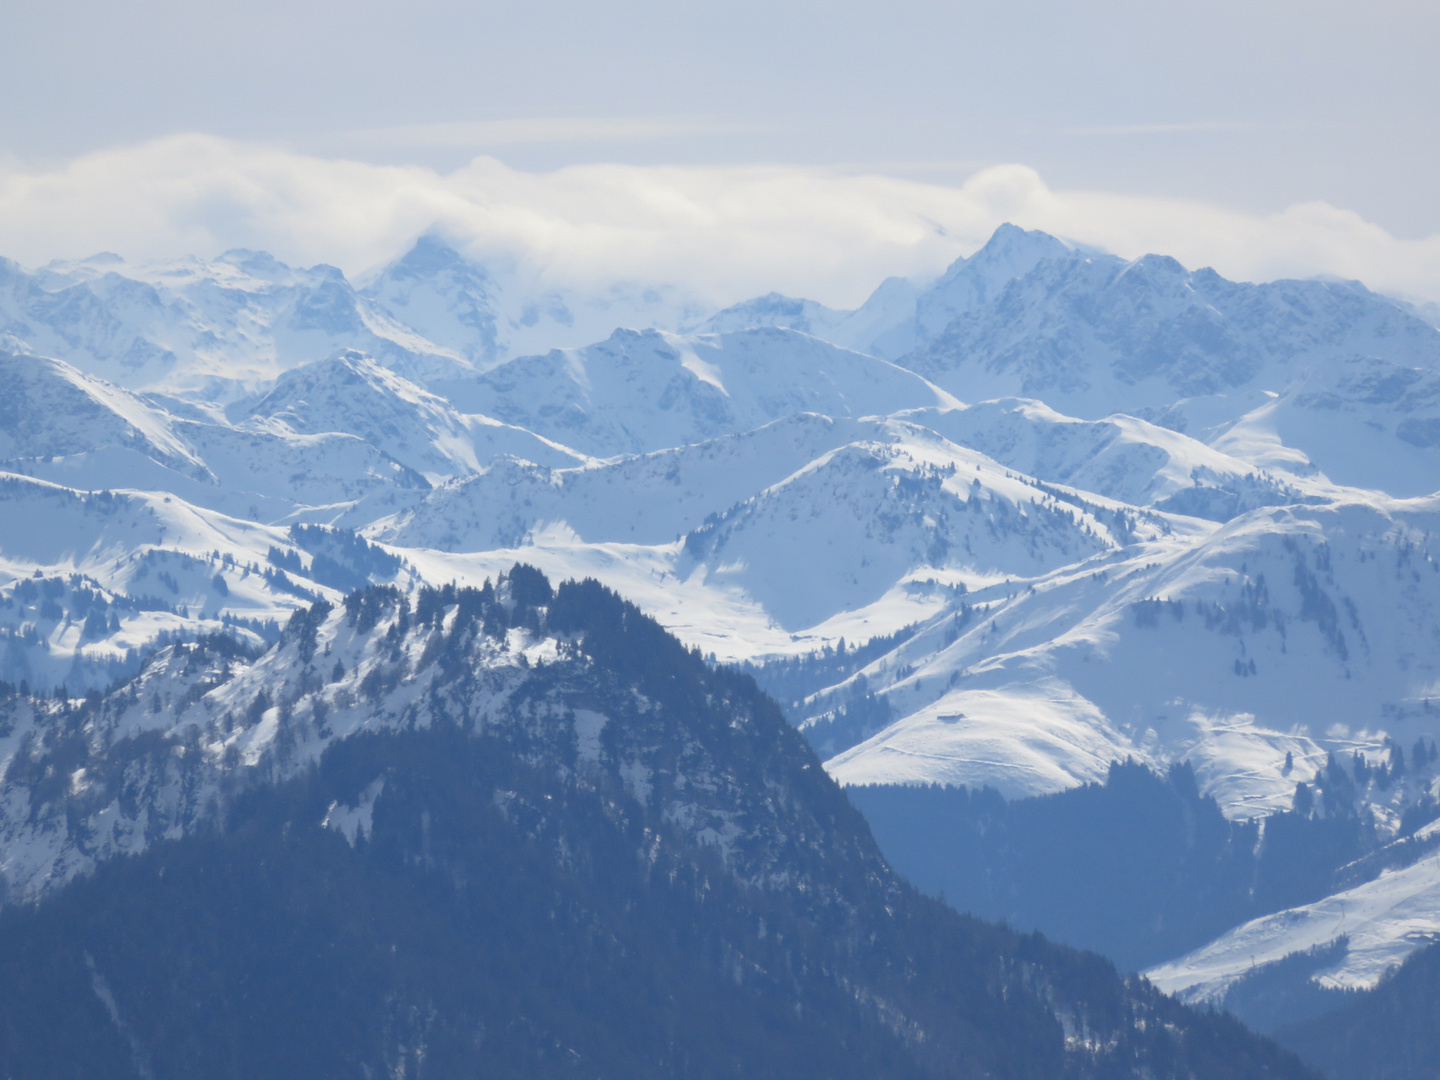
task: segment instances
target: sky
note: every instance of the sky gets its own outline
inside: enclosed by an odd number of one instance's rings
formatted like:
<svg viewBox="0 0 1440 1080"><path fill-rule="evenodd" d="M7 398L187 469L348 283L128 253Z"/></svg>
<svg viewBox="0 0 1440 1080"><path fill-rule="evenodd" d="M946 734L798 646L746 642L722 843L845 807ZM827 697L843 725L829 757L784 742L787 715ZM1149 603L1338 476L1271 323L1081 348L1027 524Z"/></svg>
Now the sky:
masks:
<svg viewBox="0 0 1440 1080"><path fill-rule="evenodd" d="M109 248L131 257L209 256L243 244L360 273L433 226L482 251L505 251L563 277L668 277L721 300L774 288L851 304L888 273L927 275L975 247L1001 219L1044 228L1130 256L1156 249L1239 278L1319 274L1361 278L1377 288L1440 302L1440 64L1440 6L1432 2L1233 2L832 0L650 0L290 1L0 0L0 252L29 266Z"/></svg>

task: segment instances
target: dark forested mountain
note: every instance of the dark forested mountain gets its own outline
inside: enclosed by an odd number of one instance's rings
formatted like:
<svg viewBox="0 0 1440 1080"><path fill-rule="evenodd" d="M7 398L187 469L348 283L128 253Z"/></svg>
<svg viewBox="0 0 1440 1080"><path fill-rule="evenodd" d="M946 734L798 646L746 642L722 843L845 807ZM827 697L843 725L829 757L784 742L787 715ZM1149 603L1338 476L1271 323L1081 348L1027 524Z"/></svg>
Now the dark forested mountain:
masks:
<svg viewBox="0 0 1440 1080"><path fill-rule="evenodd" d="M980 1077L1309 1077L1300 1063L1223 1015L1191 1011L1096 957L966 917L916 892L885 865L863 821L805 743L747 676L710 668L627 602L591 581L558 588L523 565L485 590L368 590L298 613L278 644L256 657L217 642L166 649L132 683L83 703L10 697L0 710L14 753L5 778L11 903L0 917L0 1075L20 1077Z"/></svg>
<svg viewBox="0 0 1440 1080"><path fill-rule="evenodd" d="M1135 762L1112 763L1106 781L1036 798L1008 801L992 790L930 786L856 786L847 793L863 812L888 862L926 892L944 897L960 910L1102 952L1125 970L1140 970L1192 950L1247 919L1314 901L1340 888L1379 874L1385 860L1362 858L1380 846L1373 823L1333 798L1330 816L1291 811L1271 815L1264 821L1228 821L1213 798L1201 796L1192 768L1181 763L1162 776ZM912 827L917 819L931 823L925 830Z"/></svg>
<svg viewBox="0 0 1440 1080"><path fill-rule="evenodd" d="M1379 982L1373 990L1362 992L1321 991L1310 984L1310 997L1320 999L1331 1008L1312 1018L1274 1025L1277 1039L1337 1080L1399 1080L1434 1075L1440 1058L1440 948L1433 944L1412 954L1405 962Z"/></svg>

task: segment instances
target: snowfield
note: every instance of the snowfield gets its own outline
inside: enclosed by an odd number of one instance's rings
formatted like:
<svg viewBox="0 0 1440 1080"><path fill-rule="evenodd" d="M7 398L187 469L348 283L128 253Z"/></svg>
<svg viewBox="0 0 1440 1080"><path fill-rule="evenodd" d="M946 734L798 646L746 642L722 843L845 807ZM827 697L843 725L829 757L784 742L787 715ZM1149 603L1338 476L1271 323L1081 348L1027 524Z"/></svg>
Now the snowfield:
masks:
<svg viewBox="0 0 1440 1080"><path fill-rule="evenodd" d="M1440 940L1440 855L1432 854L1408 866L1382 873L1377 879L1306 906L1290 909L1245 923L1203 948L1145 973L1157 986L1192 1003L1216 1002L1230 985L1256 966L1277 961L1290 954L1323 947L1345 938L1346 946L1339 961L1323 966L1312 978L1325 988L1370 989L1414 950Z"/></svg>
<svg viewBox="0 0 1440 1080"><path fill-rule="evenodd" d="M719 663L812 662L819 673L791 709L842 784L987 785L1016 798L1102 780L1116 758L1161 768L1185 760L1232 820L1283 812L1333 755L1383 760L1392 744L1440 737L1440 332L1405 305L1348 282L1235 283L1156 255L1130 262L1009 226L934 282L887 281L853 313L772 294L715 313L661 285L620 283L587 294L554 292L514 267L471 262L432 234L358 288L332 267L290 268L259 251L137 267L111 255L32 270L0 262L0 679L76 694L133 674L148 650L203 633L273 641L292 612L364 584L480 584L523 560L555 579L597 577ZM1164 987L1211 1000L1248 966L1349 935L1349 953L1321 982L1363 986L1440 930L1440 866L1431 855L1301 909L1260 918L1151 974ZM1389 836L1426 791L1404 786L1365 793L1365 811ZM32 891L70 856L0 854ZM253 757L273 732L262 715L235 748ZM363 829L363 808L335 809L336 828ZM885 638L847 669L833 657ZM108 850L128 850L121 823Z"/></svg>

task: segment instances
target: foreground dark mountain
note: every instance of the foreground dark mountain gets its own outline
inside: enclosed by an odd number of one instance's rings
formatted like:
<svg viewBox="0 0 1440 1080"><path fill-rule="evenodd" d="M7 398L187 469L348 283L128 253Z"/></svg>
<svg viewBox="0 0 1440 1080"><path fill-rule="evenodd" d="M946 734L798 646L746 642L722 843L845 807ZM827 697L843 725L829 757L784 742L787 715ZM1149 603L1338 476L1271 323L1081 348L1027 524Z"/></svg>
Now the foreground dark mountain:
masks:
<svg viewBox="0 0 1440 1080"><path fill-rule="evenodd" d="M865 816L888 862L926 893L943 897L959 910L1101 952L1125 970L1141 970L1187 952L1251 918L1313 901L1341 888L1371 879L1399 860L1387 861L1372 821L1333 797L1329 816L1292 811L1273 814L1263 821L1227 821L1213 798L1201 796L1189 765L1176 765L1163 777L1134 762L1115 762L1103 784L1089 784L1058 794L1007 802L991 789L886 786L852 787L847 793Z"/></svg>
<svg viewBox="0 0 1440 1080"><path fill-rule="evenodd" d="M1413 954L1369 992L1324 992L1311 985L1309 997L1322 999L1330 1010L1308 1020L1276 1025L1276 1037L1311 1062L1324 1067L1328 1074L1341 1080L1405 1080L1436 1075L1436 1063L1440 1061L1440 949L1433 944Z"/></svg>
<svg viewBox="0 0 1440 1080"><path fill-rule="evenodd" d="M916 893L885 867L863 822L801 739L747 677L710 669L634 608L592 582L552 588L538 573L519 566L495 589L422 591L413 610L394 590L376 589L298 615L280 644L255 660L218 645L172 648L129 686L83 707L11 697L2 719L18 750L4 781L11 850L58 854L26 882L42 899L0 915L0 1075L154 1077L498 1076L669 1077L1307 1077L1300 1064L1226 1017L1189 1011L1097 958L966 918ZM60 883L88 860L101 860L94 874Z"/></svg>

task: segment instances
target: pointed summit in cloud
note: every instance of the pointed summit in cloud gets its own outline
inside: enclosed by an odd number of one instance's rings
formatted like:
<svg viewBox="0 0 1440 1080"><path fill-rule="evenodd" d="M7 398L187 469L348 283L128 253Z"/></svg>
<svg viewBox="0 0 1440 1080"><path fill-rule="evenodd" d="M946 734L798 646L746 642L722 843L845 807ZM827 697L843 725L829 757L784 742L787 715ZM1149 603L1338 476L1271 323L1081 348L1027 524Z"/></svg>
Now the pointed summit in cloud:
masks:
<svg viewBox="0 0 1440 1080"><path fill-rule="evenodd" d="M382 314L479 366L486 366L502 358L497 311L501 305L499 285L488 269L464 257L453 245L433 231L420 236L408 252L384 268L361 293Z"/></svg>
<svg viewBox="0 0 1440 1080"><path fill-rule="evenodd" d="M410 278L428 278L440 273L473 272L480 269L465 259L451 242L433 230L419 236L408 252L388 266L383 275L399 280Z"/></svg>
<svg viewBox="0 0 1440 1080"><path fill-rule="evenodd" d="M957 273L963 267L992 279L1008 279L1021 276L1043 261L1049 259L1067 259L1073 257L1080 248L1044 231L1027 229L1007 222L1000 225L982 247L967 259L956 261L944 277Z"/></svg>

